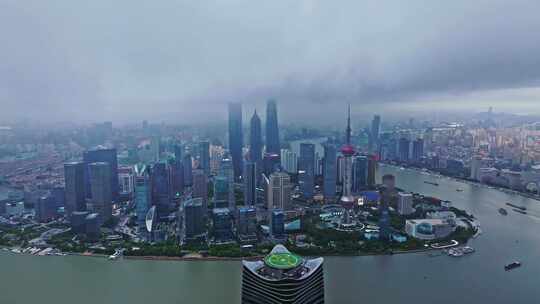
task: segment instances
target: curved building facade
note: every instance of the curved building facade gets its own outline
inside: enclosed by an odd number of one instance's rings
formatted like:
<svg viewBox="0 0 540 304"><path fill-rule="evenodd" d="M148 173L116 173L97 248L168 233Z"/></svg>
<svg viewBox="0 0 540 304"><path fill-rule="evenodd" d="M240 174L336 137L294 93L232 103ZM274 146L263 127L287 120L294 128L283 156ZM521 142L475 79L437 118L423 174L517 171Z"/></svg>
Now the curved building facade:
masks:
<svg viewBox="0 0 540 304"><path fill-rule="evenodd" d="M305 259L289 252L283 245L276 245L267 257L261 261L243 261L242 286L242 304L255 304L308 303L313 304L324 303L324 288L323 265L323 258L309 259Z"/></svg>

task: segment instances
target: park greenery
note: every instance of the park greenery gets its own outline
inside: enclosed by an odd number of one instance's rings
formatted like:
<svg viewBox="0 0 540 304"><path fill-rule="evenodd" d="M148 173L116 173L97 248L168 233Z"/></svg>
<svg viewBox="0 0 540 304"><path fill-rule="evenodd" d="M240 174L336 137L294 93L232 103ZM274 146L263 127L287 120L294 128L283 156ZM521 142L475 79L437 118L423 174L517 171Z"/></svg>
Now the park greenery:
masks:
<svg viewBox="0 0 540 304"><path fill-rule="evenodd" d="M130 256L157 256L178 257L182 256L182 251L180 246L176 242L172 241L169 241L161 243L155 244L150 244L144 243L139 245L133 246L129 246L124 254Z"/></svg>
<svg viewBox="0 0 540 304"><path fill-rule="evenodd" d="M46 229L41 227L35 226L28 226L19 228L15 228L7 226L0 225L0 245L5 246L26 246L30 240L34 239L40 236Z"/></svg>

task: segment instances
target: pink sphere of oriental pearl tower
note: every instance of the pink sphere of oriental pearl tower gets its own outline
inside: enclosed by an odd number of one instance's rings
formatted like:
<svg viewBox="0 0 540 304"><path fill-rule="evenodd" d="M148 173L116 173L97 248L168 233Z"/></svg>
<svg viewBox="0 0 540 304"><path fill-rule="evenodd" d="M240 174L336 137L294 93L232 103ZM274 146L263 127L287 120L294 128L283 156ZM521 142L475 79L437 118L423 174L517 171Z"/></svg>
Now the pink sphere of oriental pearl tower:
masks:
<svg viewBox="0 0 540 304"><path fill-rule="evenodd" d="M341 151L344 157L344 175L343 188L342 195L340 200L343 206L348 208L352 208L354 198L351 193L352 181L352 158L356 152L354 146L350 142L351 133L350 120L350 103L348 109L348 114L346 134L346 144L342 146Z"/></svg>

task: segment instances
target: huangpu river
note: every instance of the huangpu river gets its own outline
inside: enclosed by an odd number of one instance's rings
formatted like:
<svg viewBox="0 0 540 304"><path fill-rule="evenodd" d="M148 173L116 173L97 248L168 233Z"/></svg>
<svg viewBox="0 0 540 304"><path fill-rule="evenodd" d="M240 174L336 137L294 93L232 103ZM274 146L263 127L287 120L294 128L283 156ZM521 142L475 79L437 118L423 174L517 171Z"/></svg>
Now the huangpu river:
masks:
<svg viewBox="0 0 540 304"><path fill-rule="evenodd" d="M400 188L452 201L455 206L474 214L480 222L483 233L469 243L477 250L474 254L460 258L453 258L446 256L431 257L425 253L359 257L325 257L325 281L326 303L344 304L349 303L436 303L440 304L471 303L540 303L540 202L496 190L423 174L417 171L381 166L378 174L392 173L396 176L397 184ZM241 267L240 262L221 262L217 261L195 262L128 260L110 261L100 258L70 256L66 257L43 257L0 252L0 304L64 304L127 303L131 304L164 303L240 303ZM504 204L508 202L526 206L528 214L524 215L514 212ZM524 266L507 272L503 269L504 265L515 260L520 260ZM500 207L506 207L509 215L503 216L497 212ZM439 186L424 183L424 181L437 182Z"/></svg>

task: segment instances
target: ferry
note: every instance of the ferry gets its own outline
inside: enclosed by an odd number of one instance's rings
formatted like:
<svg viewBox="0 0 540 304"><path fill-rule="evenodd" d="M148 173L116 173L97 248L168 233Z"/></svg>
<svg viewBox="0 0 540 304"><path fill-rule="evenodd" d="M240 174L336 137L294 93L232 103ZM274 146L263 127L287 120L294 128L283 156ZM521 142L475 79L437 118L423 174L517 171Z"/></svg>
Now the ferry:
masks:
<svg viewBox="0 0 540 304"><path fill-rule="evenodd" d="M462 247L452 248L448 250L448 255L454 257L460 257L475 252L475 251L472 247L466 246Z"/></svg>
<svg viewBox="0 0 540 304"><path fill-rule="evenodd" d="M108 259L111 260L116 260L119 256L115 251L115 254L109 256Z"/></svg>
<svg viewBox="0 0 540 304"><path fill-rule="evenodd" d="M521 263L519 261L515 261L511 263L504 266L505 271L508 271L521 266Z"/></svg>
<svg viewBox="0 0 540 304"><path fill-rule="evenodd" d="M501 208L498 209L498 210L501 215L505 215L505 216L509 213L505 210L507 209Z"/></svg>
<svg viewBox="0 0 540 304"><path fill-rule="evenodd" d="M457 192L463 192L464 190L460 188L456 189Z"/></svg>
<svg viewBox="0 0 540 304"><path fill-rule="evenodd" d="M114 254L109 256L108 259L111 260L115 260L122 256L123 252L124 251L120 249L116 249Z"/></svg>
<svg viewBox="0 0 540 304"><path fill-rule="evenodd" d="M474 248L473 248L469 246L466 246L462 248L463 253L465 254L469 254L475 252Z"/></svg>
<svg viewBox="0 0 540 304"><path fill-rule="evenodd" d="M528 212L521 210L523 209L514 209L516 208L512 209L514 211L518 213L526 215L527 213Z"/></svg>
<svg viewBox="0 0 540 304"><path fill-rule="evenodd" d="M429 184L435 186L439 186L439 184L434 182L426 181L424 181L425 184Z"/></svg>
<svg viewBox="0 0 540 304"><path fill-rule="evenodd" d="M527 208L523 206L519 206L511 203L506 203L506 205L507 205L514 208L519 209L523 211L525 211Z"/></svg>
<svg viewBox="0 0 540 304"><path fill-rule="evenodd" d="M460 251L455 249L451 249L449 250L448 251L448 255L454 257L460 257L464 255L463 252Z"/></svg>

